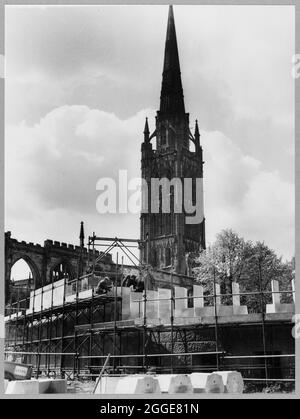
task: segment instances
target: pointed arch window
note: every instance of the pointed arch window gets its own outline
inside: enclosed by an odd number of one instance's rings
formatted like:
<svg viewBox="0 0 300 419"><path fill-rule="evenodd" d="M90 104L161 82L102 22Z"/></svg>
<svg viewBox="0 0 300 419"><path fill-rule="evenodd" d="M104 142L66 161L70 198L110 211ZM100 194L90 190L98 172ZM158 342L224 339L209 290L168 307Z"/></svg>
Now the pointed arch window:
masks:
<svg viewBox="0 0 300 419"><path fill-rule="evenodd" d="M167 135L166 128L164 127L162 127L161 132L161 145L166 145L167 143Z"/></svg>
<svg viewBox="0 0 300 419"><path fill-rule="evenodd" d="M171 264L171 251L170 247L167 247L165 250L165 264L166 266L170 266Z"/></svg>

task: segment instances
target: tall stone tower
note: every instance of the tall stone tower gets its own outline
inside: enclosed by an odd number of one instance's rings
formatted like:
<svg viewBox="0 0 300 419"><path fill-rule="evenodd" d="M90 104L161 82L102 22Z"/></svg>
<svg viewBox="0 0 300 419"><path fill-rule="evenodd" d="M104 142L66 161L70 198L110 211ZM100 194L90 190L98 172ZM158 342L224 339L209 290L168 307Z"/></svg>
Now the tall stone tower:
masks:
<svg viewBox="0 0 300 419"><path fill-rule="evenodd" d="M143 197L149 210L141 213L141 240L146 242L141 251L141 258L144 263L148 263L156 268L171 270L179 274L190 274L189 265L189 254L205 248L205 221L203 213L203 159L198 124L196 120L194 134L191 133L189 126L189 114L185 112L184 100L173 9L170 5L169 10L166 38L160 104L160 108L157 113L154 133L150 132L147 118L144 130L144 140L141 147L142 156L141 163L142 177L147 183L147 189L148 195ZM183 179L188 179L192 188L190 203L194 204L197 199L201 209L201 216L196 223L188 223L185 208L182 200L181 211L175 210L174 204L180 205L175 184L171 179L181 180L183 197L188 189ZM151 188L151 182L154 178L159 180L166 178L171 181L168 193L161 187L156 195ZM169 213L163 210L162 200L169 196L171 209ZM158 209L155 213L151 212L151 203L157 201ZM153 144L156 139L156 148Z"/></svg>

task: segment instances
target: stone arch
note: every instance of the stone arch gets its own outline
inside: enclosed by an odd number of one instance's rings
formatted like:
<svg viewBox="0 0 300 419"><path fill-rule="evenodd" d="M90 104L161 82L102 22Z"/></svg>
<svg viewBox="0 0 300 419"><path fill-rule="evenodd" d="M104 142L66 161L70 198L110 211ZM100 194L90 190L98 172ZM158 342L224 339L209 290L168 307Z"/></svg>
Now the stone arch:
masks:
<svg viewBox="0 0 300 419"><path fill-rule="evenodd" d="M25 253L24 253L17 252L12 255L11 260L11 261L8 268L9 270L9 277L11 276L11 272L12 268L18 261L23 259L28 265L32 273L33 282L35 288L40 286L41 284L41 273L40 269L30 256Z"/></svg>
<svg viewBox="0 0 300 419"><path fill-rule="evenodd" d="M49 271L48 282L59 280L65 277L65 274L68 280L71 280L75 278L77 273L74 267L67 258L64 258L64 257L51 263L49 267Z"/></svg>

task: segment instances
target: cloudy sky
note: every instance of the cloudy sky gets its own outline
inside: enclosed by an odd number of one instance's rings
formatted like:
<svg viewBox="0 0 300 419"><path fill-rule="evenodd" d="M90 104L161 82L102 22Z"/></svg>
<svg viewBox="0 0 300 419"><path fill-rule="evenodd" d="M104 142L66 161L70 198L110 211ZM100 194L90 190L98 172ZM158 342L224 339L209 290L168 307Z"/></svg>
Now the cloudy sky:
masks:
<svg viewBox="0 0 300 419"><path fill-rule="evenodd" d="M101 215L96 212L97 180L102 177L116 177L118 169L127 169L130 176L140 176L140 148L145 116L149 117L150 129L154 130L154 117L159 105L168 6L96 6L68 7L6 6L6 152L6 227L17 239L42 243L47 238L77 244L80 220L85 221L86 236L94 231L99 235L139 237L139 215ZM205 164L205 213L207 221L207 241L211 243L222 228L232 228L247 239L264 241L286 259L294 255L294 81L291 75L294 48L294 8L290 6L174 6L186 108L193 130L195 117L199 121Z"/></svg>

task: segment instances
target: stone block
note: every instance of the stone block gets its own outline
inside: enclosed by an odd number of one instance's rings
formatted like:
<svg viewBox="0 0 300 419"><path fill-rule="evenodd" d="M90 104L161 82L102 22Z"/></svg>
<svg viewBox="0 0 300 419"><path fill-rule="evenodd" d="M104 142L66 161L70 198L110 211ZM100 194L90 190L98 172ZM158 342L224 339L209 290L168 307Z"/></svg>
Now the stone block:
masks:
<svg viewBox="0 0 300 419"><path fill-rule="evenodd" d="M59 394L63 394L67 392L67 380L63 379L39 379L39 394L54 394L52 393Z"/></svg>
<svg viewBox="0 0 300 419"><path fill-rule="evenodd" d="M76 294L74 294L66 296L66 300L65 298L66 303L70 303L75 301L76 299Z"/></svg>
<svg viewBox="0 0 300 419"><path fill-rule="evenodd" d="M158 293L157 291L147 290L146 296L147 298L146 307L146 311L147 321L148 323L148 319L157 319L158 317ZM142 315L144 315L144 304L142 304Z"/></svg>
<svg viewBox="0 0 300 419"><path fill-rule="evenodd" d="M213 306L208 306L204 307L198 307L194 308L195 317L210 317L215 316L215 310Z"/></svg>
<svg viewBox="0 0 300 419"><path fill-rule="evenodd" d="M274 305L279 305L281 302L281 294L279 292L279 282L277 280L273 280L271 281L272 295L272 301Z"/></svg>
<svg viewBox="0 0 300 419"><path fill-rule="evenodd" d="M232 284L232 294L233 306L240 306L240 288L238 283L234 282Z"/></svg>
<svg viewBox="0 0 300 419"><path fill-rule="evenodd" d="M120 379L120 377L109 376L105 376L101 378L95 390L95 394L116 394L116 388L118 383Z"/></svg>
<svg viewBox="0 0 300 419"><path fill-rule="evenodd" d="M52 285L50 289L48 288L45 290L44 288L43 297L43 302L42 300L43 309L47 309L51 307L52 301Z"/></svg>
<svg viewBox="0 0 300 419"><path fill-rule="evenodd" d="M143 307L143 293L137 292L130 292L130 318L133 319L142 317Z"/></svg>
<svg viewBox="0 0 300 419"><path fill-rule="evenodd" d="M221 305L220 305L216 307L217 311L217 316L221 317L224 316L232 316L234 314L233 311L233 306Z"/></svg>
<svg viewBox="0 0 300 419"><path fill-rule="evenodd" d="M272 303L274 304L268 304L266 307L266 312L267 314L280 313L294 313L295 311L295 304L276 304Z"/></svg>
<svg viewBox="0 0 300 419"><path fill-rule="evenodd" d="M4 380L4 394L6 391L7 387L9 383L9 380L5 379Z"/></svg>
<svg viewBox="0 0 300 419"><path fill-rule="evenodd" d="M194 308L203 308L204 306L203 290L203 286L193 285L193 302Z"/></svg>
<svg viewBox="0 0 300 419"><path fill-rule="evenodd" d="M233 314L236 315L248 315L248 310L247 306L233 306Z"/></svg>
<svg viewBox="0 0 300 419"><path fill-rule="evenodd" d="M45 394L50 394L54 393L58 394L67 393L67 380L61 379L32 379L30 380L18 380L9 382L6 389L5 394L24 394L28 395Z"/></svg>
<svg viewBox="0 0 300 419"><path fill-rule="evenodd" d="M34 379L30 380L22 380L10 381L7 386L5 393L6 394L17 394L22 395L20 394L29 395L35 395L39 394L39 384L38 380L32 380Z"/></svg>
<svg viewBox="0 0 300 419"><path fill-rule="evenodd" d="M202 322L202 318L200 317L175 317L174 320L174 324L177 325L186 325L197 324L201 324Z"/></svg>
<svg viewBox="0 0 300 419"><path fill-rule="evenodd" d="M188 308L188 302L187 298L188 294L188 290L187 289L183 287L176 286L174 287L175 295L175 310L183 310Z"/></svg>
<svg viewBox="0 0 300 419"><path fill-rule="evenodd" d="M193 393L193 388L191 380L189 376L187 375L181 374L177 375L173 374L163 374L161 375L157 375L154 377L158 380L161 390L162 393L174 394Z"/></svg>
<svg viewBox="0 0 300 419"><path fill-rule="evenodd" d="M215 302L216 306L220 306L221 304L221 293L220 286L217 282L215 285L215 293L216 297L215 298Z"/></svg>
<svg viewBox="0 0 300 419"><path fill-rule="evenodd" d="M129 287L118 287L118 295L121 296L122 300L122 320L126 320L130 319L131 315L130 310L130 296L131 292Z"/></svg>
<svg viewBox="0 0 300 419"><path fill-rule="evenodd" d="M158 296L159 300L158 305L158 315L161 320L169 320L170 322L171 312L171 290L169 289L162 288L158 288Z"/></svg>
<svg viewBox="0 0 300 419"><path fill-rule="evenodd" d="M55 306L59 306L63 304L64 296L64 288L65 279L57 281L54 283L53 296L53 305Z"/></svg>
<svg viewBox="0 0 300 419"><path fill-rule="evenodd" d="M120 378L116 386L115 390L115 394L160 394L161 392L160 388L159 381L151 376L147 376L141 377L137 375L135 376L127 376L123 378Z"/></svg>
<svg viewBox="0 0 300 419"><path fill-rule="evenodd" d="M33 306L34 312L40 312L41 308L41 289L37 290L36 291L35 297L33 301Z"/></svg>
<svg viewBox="0 0 300 419"><path fill-rule="evenodd" d="M224 393L225 390L223 380L221 376L217 373L191 373L190 376L193 388L193 392L196 393Z"/></svg>
<svg viewBox="0 0 300 419"><path fill-rule="evenodd" d="M242 376L240 372L232 371L219 371L214 373L217 374L221 376L223 381L225 392L225 393L236 394L242 394L244 389L244 382Z"/></svg>
<svg viewBox="0 0 300 419"><path fill-rule="evenodd" d="M188 318L194 317L194 308L187 308L183 309L175 309L174 316L175 318L190 317Z"/></svg>
<svg viewBox="0 0 300 419"><path fill-rule="evenodd" d="M78 298L81 299L91 298L92 296L93 291L94 290L91 289L83 291L78 294Z"/></svg>

